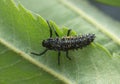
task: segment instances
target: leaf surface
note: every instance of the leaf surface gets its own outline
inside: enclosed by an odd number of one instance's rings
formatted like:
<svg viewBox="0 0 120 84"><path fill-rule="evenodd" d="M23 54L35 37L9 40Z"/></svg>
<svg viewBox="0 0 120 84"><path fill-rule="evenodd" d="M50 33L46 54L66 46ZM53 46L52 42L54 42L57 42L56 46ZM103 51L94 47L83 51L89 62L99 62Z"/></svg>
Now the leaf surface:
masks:
<svg viewBox="0 0 120 84"><path fill-rule="evenodd" d="M115 1L111 0L107 1L109 0L95 0L101 3L103 3L109 5L116 6L120 6L120 1L118 0L113 0Z"/></svg>
<svg viewBox="0 0 120 84"><path fill-rule="evenodd" d="M2 47L0 48L1 50L1 58L2 58L0 62L1 67L3 68L5 65L1 63L3 58L4 59L3 63L5 63L10 67L10 63L6 61L7 60L5 56L9 56L8 60L13 60L13 64L15 64L15 67L11 69L8 66L8 71L4 71L4 73L2 73L2 68L1 70L0 74L2 74L1 78L1 82L5 83L4 82L7 78L8 76L9 81L13 84L13 81L10 80L10 77L11 71L17 73L11 74L16 77L11 77L12 78L16 78L15 81L18 81L19 75L17 76L14 74L19 73L17 70L21 72L20 76L21 74L20 80L24 80L27 78L26 75L27 73L28 79L30 78L33 80L28 80L27 83L33 83L35 79L37 84L38 83L48 83L46 84L53 83L58 83L62 82L70 84L100 84L100 83L104 84L108 83L119 84L119 80L120 76L119 71L120 71L119 64L120 64L119 59L120 54L119 53L119 39L115 39L120 37L119 36L118 27L119 26L118 22L115 21L103 14L95 8L91 6L88 2L84 1L79 5L77 1L63 1L53 0L48 3L50 4L46 4L47 0L40 0L42 1L34 0L35 1L30 0L29 2L24 0L16 0L16 2L20 2L22 4L15 5L12 1L8 1L2 0L0 2L1 7L0 10L0 40ZM72 59L71 61L66 58L64 52L62 52L61 57L61 64L59 67L57 64L57 52L53 51L49 51L45 54L42 56L34 56L29 53L32 51L37 52L41 52L46 48L43 48L41 44L42 40L49 38L49 30L48 26L46 22L42 17L55 21L59 26L64 25L76 31L77 31L77 34L90 33L94 33L96 34L96 38L95 43L81 50L75 51L71 51L70 50L69 55ZM59 35L62 36L66 35L67 31L67 27L61 27L64 29L59 29L59 27L55 23L51 21ZM8 51L3 52L4 48L9 50L10 54L7 54ZM29 71L25 72L25 67L27 66ZM38 75L38 77L34 78L38 72L38 74L44 74L42 75ZM111 23L110 25L104 26L105 22L106 24ZM26 81L22 81L21 84L26 83ZM37 68L33 65L37 65L40 69ZM18 70L20 67L24 70ZM21 59L21 57L19 56L21 56L26 59ZM28 9L25 9L22 5L23 5ZM59 81L54 78L56 78L62 81ZM90 9L94 11L90 12ZM73 30L73 36L75 33ZM16 67L19 67L15 69L14 68ZM112 30L113 28L114 26L114 30ZM114 35L114 39L112 35ZM77 10L74 9L77 8ZM27 61L28 59L29 63ZM98 25L95 24L100 24ZM55 38L55 33L54 36ZM15 55L17 54L18 56ZM31 76L30 74L31 71ZM4 74L9 74L7 75ZM43 80L42 82L40 81Z"/></svg>

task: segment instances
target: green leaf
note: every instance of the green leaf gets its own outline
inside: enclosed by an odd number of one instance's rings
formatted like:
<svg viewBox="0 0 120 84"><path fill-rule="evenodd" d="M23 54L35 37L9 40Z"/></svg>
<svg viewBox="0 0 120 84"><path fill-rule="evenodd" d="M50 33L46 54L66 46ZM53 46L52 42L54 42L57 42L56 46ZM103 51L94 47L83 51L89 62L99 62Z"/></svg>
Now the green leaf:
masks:
<svg viewBox="0 0 120 84"><path fill-rule="evenodd" d="M22 58L21 58L19 54L17 54L11 50L7 48L3 45L0 44L0 84L37 84L41 83L50 84L60 84L63 82L59 82L61 81L54 79L56 78L47 73L43 70L33 65L33 64Z"/></svg>
<svg viewBox="0 0 120 84"><path fill-rule="evenodd" d="M98 83L107 84L105 83L119 84L120 72L120 66L119 68L120 63L119 59L120 55L119 51L120 47L119 46L120 42L119 37L119 23L103 14L95 8L89 4L86 0L82 1L62 1L53 0L48 3L45 3L49 0L29 0L29 4L27 0L16 0L16 2L19 2L18 6L10 0L0 0L0 44L1 42L0 51L0 83L11 84L15 84L19 82L21 84L33 84L33 83L37 84L41 83L50 84L68 83L69 84L100 84ZM91 45L81 50L75 51L69 51L69 55L72 59L70 62L65 56L65 52L61 53L61 64L59 67L57 64L57 52L53 51L49 51L42 56L34 56L29 53L34 52L41 53L44 49L41 44L42 40L49 38L49 30L48 26L46 22L42 17L47 19L54 20L49 22L53 25L60 36L66 35L68 29L66 28L69 27L74 30L71 35L79 34L88 33L96 33L96 38L95 42ZM61 27L61 29L53 22L54 21L58 24L68 26L66 27ZM23 4L27 9L22 6ZM106 27L105 24L109 24ZM54 36L55 38L55 33Z"/></svg>
<svg viewBox="0 0 120 84"><path fill-rule="evenodd" d="M113 6L120 6L120 0L113 0L115 1L111 0L95 0L97 1L101 3L102 3Z"/></svg>

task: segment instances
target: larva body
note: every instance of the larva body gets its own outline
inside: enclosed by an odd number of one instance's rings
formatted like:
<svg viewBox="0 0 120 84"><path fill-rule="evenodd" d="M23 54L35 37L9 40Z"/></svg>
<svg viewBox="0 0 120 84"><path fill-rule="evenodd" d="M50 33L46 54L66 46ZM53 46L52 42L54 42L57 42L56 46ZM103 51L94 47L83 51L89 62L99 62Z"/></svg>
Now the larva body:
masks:
<svg viewBox="0 0 120 84"><path fill-rule="evenodd" d="M52 24L51 26L48 20L47 23L50 29L50 38L47 39L42 41L42 46L46 48L43 52L40 53L36 53L32 52L30 53L38 56L40 56L44 54L49 50L53 50L58 51L58 65L60 65L60 59L61 51L65 51L66 52L66 56L70 61L71 59L68 54L69 49L70 50L81 49L86 46L90 44L90 43L94 41L95 37L95 34L89 34L78 36L70 36L71 29L69 29L66 36L61 38L60 38L58 34L55 30ZM56 38L52 38L52 27L53 28L55 35L56 33Z"/></svg>
<svg viewBox="0 0 120 84"><path fill-rule="evenodd" d="M93 41L95 37L95 35L93 34L85 34L87 35L77 36L71 36L59 38L58 37L54 38L48 38L47 40L43 40L42 45L44 47L45 47L50 50L61 51L74 50L74 49L78 50L76 49L81 49L86 46L90 44L92 41L93 43Z"/></svg>

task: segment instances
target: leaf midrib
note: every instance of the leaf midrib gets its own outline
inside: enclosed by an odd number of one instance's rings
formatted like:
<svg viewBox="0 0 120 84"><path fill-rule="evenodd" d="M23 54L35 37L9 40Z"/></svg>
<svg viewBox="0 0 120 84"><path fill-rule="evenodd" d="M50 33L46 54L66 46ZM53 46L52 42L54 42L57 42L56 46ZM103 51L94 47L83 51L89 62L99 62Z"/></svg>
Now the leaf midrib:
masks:
<svg viewBox="0 0 120 84"><path fill-rule="evenodd" d="M62 75L56 72L50 68L41 63L41 62L34 59L32 58L34 57L32 57L26 53L18 49L11 44L7 42L1 38L0 39L0 43L3 44L3 45L11 50L16 53L20 56L29 61L31 61L29 62L37 66L38 67L42 68L42 69L55 77L56 77L60 80L66 84L73 84L73 82L72 82L68 79Z"/></svg>
<svg viewBox="0 0 120 84"><path fill-rule="evenodd" d="M92 24L92 25L96 27L93 27L98 29L110 38L115 42L120 45L120 41L119 37L115 35L112 31L108 30L109 29L98 22L93 18L87 14L80 8L79 8L71 2L67 0L60 0L61 3L65 6L66 6L73 11L79 15L83 18L88 22Z"/></svg>

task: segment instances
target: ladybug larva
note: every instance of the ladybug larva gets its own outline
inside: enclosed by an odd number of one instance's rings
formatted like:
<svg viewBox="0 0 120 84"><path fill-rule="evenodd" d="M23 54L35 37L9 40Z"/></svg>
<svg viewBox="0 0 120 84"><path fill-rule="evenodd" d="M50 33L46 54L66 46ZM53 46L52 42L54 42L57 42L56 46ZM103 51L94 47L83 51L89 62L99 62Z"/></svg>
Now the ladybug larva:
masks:
<svg viewBox="0 0 120 84"><path fill-rule="evenodd" d="M82 48L87 46L88 45L92 43L90 42L93 42L95 38L95 34L87 34L79 36L70 36L71 29L70 28L67 32L67 35L61 38L60 38L58 34L55 30L54 26L52 24L51 26L48 20L47 22L48 26L50 29L50 37L47 39L42 41L42 46L46 48L43 52L39 53L36 53L32 52L30 53L38 56L44 55L43 54L45 53L49 50L53 50L58 52L58 65L60 65L60 57L61 51L62 51L66 52L66 56L70 61L71 59L68 54L68 52L69 50L82 49ZM55 38L52 38L52 27L56 36Z"/></svg>

